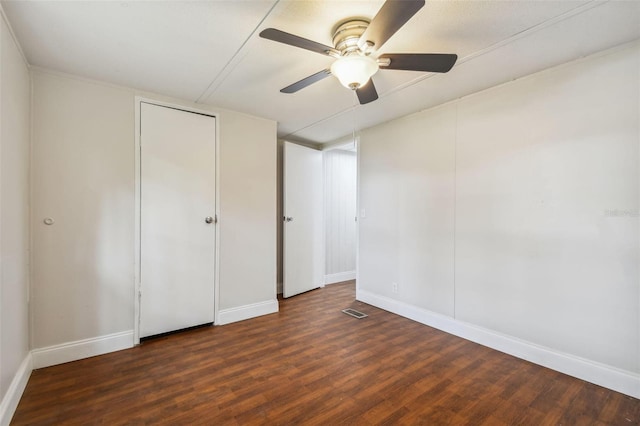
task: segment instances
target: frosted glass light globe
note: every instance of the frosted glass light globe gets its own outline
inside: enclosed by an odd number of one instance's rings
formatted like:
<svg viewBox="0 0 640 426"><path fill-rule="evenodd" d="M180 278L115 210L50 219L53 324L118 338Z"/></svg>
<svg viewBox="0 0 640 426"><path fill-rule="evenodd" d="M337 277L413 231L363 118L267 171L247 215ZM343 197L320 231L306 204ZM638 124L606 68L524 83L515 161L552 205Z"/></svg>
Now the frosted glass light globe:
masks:
<svg viewBox="0 0 640 426"><path fill-rule="evenodd" d="M353 90L357 89L365 85L374 74L378 71L379 67L376 60L368 56L354 55L339 58L333 63L330 69L332 74L336 76L342 85Z"/></svg>

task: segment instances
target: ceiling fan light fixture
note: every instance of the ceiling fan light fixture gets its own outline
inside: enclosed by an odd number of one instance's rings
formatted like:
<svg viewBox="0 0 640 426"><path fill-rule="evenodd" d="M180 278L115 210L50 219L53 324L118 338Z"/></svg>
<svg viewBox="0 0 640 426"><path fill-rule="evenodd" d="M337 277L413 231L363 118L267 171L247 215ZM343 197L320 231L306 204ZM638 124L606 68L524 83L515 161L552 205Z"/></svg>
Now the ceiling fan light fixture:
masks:
<svg viewBox="0 0 640 426"><path fill-rule="evenodd" d="M351 55L340 58L333 63L331 67L331 73L336 76L342 85L353 90L355 90L365 85L369 80L379 69L378 63L372 58L368 56L356 55Z"/></svg>

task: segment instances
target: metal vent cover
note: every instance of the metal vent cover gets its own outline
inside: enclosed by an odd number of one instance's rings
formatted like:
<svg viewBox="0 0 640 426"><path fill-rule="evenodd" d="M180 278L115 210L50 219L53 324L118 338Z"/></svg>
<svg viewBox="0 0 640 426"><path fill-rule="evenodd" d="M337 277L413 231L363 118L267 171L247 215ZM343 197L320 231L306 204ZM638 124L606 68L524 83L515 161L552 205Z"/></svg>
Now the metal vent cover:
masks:
<svg viewBox="0 0 640 426"><path fill-rule="evenodd" d="M341 311L346 314L359 319L367 317L368 315L354 309L348 308Z"/></svg>

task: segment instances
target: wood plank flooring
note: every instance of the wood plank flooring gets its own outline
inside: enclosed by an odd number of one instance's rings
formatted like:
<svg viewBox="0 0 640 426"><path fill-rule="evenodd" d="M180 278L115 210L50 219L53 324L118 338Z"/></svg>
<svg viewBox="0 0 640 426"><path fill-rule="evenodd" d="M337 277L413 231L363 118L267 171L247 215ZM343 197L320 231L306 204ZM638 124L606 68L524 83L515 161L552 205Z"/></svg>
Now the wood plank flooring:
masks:
<svg viewBox="0 0 640 426"><path fill-rule="evenodd" d="M398 424L409 425L640 425L640 401L472 343L356 301L354 282L333 285L281 301L279 313L225 326L202 328L149 341L131 349L34 371L13 419L14 425L120 425L170 424L175 425L343 425ZM368 318L356 319L340 312L348 306L366 313Z"/></svg>

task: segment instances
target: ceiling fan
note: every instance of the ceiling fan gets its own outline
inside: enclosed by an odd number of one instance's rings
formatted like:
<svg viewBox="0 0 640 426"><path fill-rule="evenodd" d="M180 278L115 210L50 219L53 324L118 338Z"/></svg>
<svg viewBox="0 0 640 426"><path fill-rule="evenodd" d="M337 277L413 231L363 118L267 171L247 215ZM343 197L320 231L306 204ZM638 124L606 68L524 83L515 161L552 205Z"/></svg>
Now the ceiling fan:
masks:
<svg viewBox="0 0 640 426"><path fill-rule="evenodd" d="M372 54L377 50L425 5L425 0L387 0L371 21L360 18L352 18L339 25L334 32L333 41L334 47L329 46L272 28L265 29L260 33L260 37L336 58L330 68L322 70L280 90L283 93L294 93L331 75L336 76L342 85L355 91L360 104L366 104L379 98L371 77L380 69L401 70L446 73L452 68L458 58L456 54L431 54L401 53L384 54L375 58Z"/></svg>

